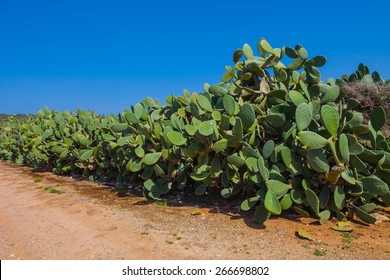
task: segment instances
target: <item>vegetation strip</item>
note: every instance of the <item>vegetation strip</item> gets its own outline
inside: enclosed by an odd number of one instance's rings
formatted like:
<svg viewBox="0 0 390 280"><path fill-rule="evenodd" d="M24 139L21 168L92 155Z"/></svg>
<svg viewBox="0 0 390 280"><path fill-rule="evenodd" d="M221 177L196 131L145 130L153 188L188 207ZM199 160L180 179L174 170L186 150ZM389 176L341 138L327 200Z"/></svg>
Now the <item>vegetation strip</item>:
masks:
<svg viewBox="0 0 390 280"><path fill-rule="evenodd" d="M182 96L168 96L164 105L149 97L118 115L98 116L93 111L87 112L80 110L76 114L45 109L32 116L3 119L0 131L0 157L7 161L47 169L58 174L77 174L92 180L115 181L120 188L129 183L142 185L145 192L153 200L172 191L177 190L201 196L213 189L218 189L223 197L242 196L244 200L241 205L242 210L254 209L254 219L262 224L272 215L279 215L290 208L304 216L315 215L322 225L333 215L340 220L346 219L346 212L354 213L365 223L375 223L377 218L369 213L383 205L390 206L390 150L389 141L380 130L386 124L386 113L382 107L375 108L370 115L369 122L365 124L363 114L356 110L360 103L355 99L347 99L340 95L340 88L360 78L364 83L388 84L376 71L371 75L363 65L350 77L344 76L338 80L330 79L323 84L318 68L327 62L324 56L309 57L306 49L301 46L274 48L264 39L260 39L257 46L260 56L256 56L248 44L233 53L234 67L227 66L221 83L214 85L205 84L203 93L191 93L185 89ZM292 61L286 65L281 61L286 55Z"/></svg>

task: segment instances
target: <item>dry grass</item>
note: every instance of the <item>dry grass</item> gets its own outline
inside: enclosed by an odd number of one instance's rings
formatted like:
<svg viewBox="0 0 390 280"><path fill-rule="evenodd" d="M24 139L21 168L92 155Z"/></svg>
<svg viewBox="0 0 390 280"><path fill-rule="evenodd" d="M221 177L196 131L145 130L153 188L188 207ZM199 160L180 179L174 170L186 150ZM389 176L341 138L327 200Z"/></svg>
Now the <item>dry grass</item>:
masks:
<svg viewBox="0 0 390 280"><path fill-rule="evenodd" d="M361 104L357 109L363 114L365 122L368 123L369 119L369 115L375 107L379 106L383 107L387 115L387 121L385 125L382 129L382 131L386 137L390 137L390 85L383 85L375 84L369 85L364 83L360 81L355 81L344 85L341 89L341 96L347 99L352 98L359 100Z"/></svg>

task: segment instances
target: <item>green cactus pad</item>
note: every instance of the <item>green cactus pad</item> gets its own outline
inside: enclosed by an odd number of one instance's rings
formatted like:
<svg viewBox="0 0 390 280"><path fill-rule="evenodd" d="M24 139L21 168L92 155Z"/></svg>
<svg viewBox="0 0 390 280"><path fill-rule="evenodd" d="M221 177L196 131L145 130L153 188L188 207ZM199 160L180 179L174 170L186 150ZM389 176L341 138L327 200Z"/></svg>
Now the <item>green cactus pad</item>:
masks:
<svg viewBox="0 0 390 280"><path fill-rule="evenodd" d="M283 162L287 168L290 167L290 166L292 162L293 161L292 156L291 150L287 147L283 147L281 150L281 154Z"/></svg>
<svg viewBox="0 0 390 280"><path fill-rule="evenodd" d="M321 109L321 118L324 125L328 132L333 136L337 135L337 133L339 126L339 114L336 108L332 106L328 105L323 105Z"/></svg>
<svg viewBox="0 0 390 280"><path fill-rule="evenodd" d="M140 159L135 161L134 161L130 164L129 169L132 172L137 172L141 170L142 168L142 160Z"/></svg>
<svg viewBox="0 0 390 280"><path fill-rule="evenodd" d="M278 197L280 197L286 194L291 187L291 186L287 184L277 180L271 180L273 179L266 181L266 185L268 189L269 190L270 190Z"/></svg>
<svg viewBox="0 0 390 280"><path fill-rule="evenodd" d="M147 165L153 165L159 160L161 156L161 152L157 152L159 153L153 153L145 154L143 158L143 162Z"/></svg>
<svg viewBox="0 0 390 280"><path fill-rule="evenodd" d="M243 53L242 49L239 49L235 51L233 55L233 62L236 63L240 60L243 54Z"/></svg>
<svg viewBox="0 0 390 280"><path fill-rule="evenodd" d="M324 173L328 173L330 169L329 165L328 160L321 149L312 149L307 152L307 161L312 169L316 170L317 172Z"/></svg>
<svg viewBox="0 0 390 280"><path fill-rule="evenodd" d="M353 205L351 207L355 214L363 221L369 224L376 224L374 223L378 220L373 216L371 215L357 207Z"/></svg>
<svg viewBox="0 0 390 280"><path fill-rule="evenodd" d="M233 79L235 76L235 71L234 69L230 69L224 73L222 77L222 81L225 83L230 83Z"/></svg>
<svg viewBox="0 0 390 280"><path fill-rule="evenodd" d="M303 60L299 57L298 57L290 63L287 67L287 69L292 70L298 70L302 68L303 68L304 64L305 64L305 60ZM298 75L299 77L299 72ZM294 76L293 77L294 79Z"/></svg>
<svg viewBox="0 0 390 280"><path fill-rule="evenodd" d="M265 197L264 201L264 205L267 210L271 213L275 215L280 215L282 210L281 206L276 196L272 191L268 190Z"/></svg>
<svg viewBox="0 0 390 280"><path fill-rule="evenodd" d="M254 56L253 51L249 45L248 44L244 44L243 49L243 54L245 55L246 59L252 59Z"/></svg>
<svg viewBox="0 0 390 280"><path fill-rule="evenodd" d="M384 195L388 193L389 193L389 188L387 184L376 176L375 175L371 175L371 176L361 178L357 181L363 188L366 191L373 195Z"/></svg>
<svg viewBox="0 0 390 280"><path fill-rule="evenodd" d="M269 170L265 165L264 159L260 156L258 159L258 166L260 174L264 181L266 181L268 180L270 175Z"/></svg>
<svg viewBox="0 0 390 280"><path fill-rule="evenodd" d="M307 104L306 103L303 103L299 104L295 112L295 116L297 127L299 130L303 130L307 128L309 125L312 119L312 111L311 107Z"/></svg>
<svg viewBox="0 0 390 280"><path fill-rule="evenodd" d="M93 150L91 149L92 150L88 150L84 152L80 155L80 159L83 161L87 161L93 154Z"/></svg>
<svg viewBox="0 0 390 280"><path fill-rule="evenodd" d="M212 149L216 152L221 152L225 150L228 146L228 140L226 139L222 139L218 141L213 144Z"/></svg>
<svg viewBox="0 0 390 280"><path fill-rule="evenodd" d="M258 161L256 158L250 157L246 159L246 164L248 168L251 172L259 172Z"/></svg>
<svg viewBox="0 0 390 280"><path fill-rule="evenodd" d="M293 207L294 210L301 216L305 218L311 217L310 216L310 214L306 211L303 209L299 207Z"/></svg>
<svg viewBox="0 0 390 280"><path fill-rule="evenodd" d="M219 85L214 85L210 87L209 90L210 93L217 96L222 96L226 94L227 94L227 90L221 86Z"/></svg>
<svg viewBox="0 0 390 280"><path fill-rule="evenodd" d="M311 131L302 131L298 133L298 137L297 137L300 142L309 149L318 149L323 147L326 146L327 142L327 139L316 133Z"/></svg>
<svg viewBox="0 0 390 280"><path fill-rule="evenodd" d="M193 136L195 135L198 129L198 127L194 125L188 124L184 126L185 131L189 134L187 135Z"/></svg>
<svg viewBox="0 0 390 280"><path fill-rule="evenodd" d="M264 203L261 203L258 207L257 205L254 215L254 220L258 223L263 224L271 215L271 213L265 208Z"/></svg>
<svg viewBox="0 0 390 280"><path fill-rule="evenodd" d="M198 95L196 100L197 100L198 105L203 109L209 112L212 112L213 110L212 106L208 98L202 95Z"/></svg>
<svg viewBox="0 0 390 280"><path fill-rule="evenodd" d="M200 184L195 190L195 195L200 196L204 195L207 189L207 185L203 184Z"/></svg>
<svg viewBox="0 0 390 280"><path fill-rule="evenodd" d="M290 90L288 93L289 97L294 104L295 106L299 106L302 103L306 103L308 102L304 95L298 91L294 90Z"/></svg>
<svg viewBox="0 0 390 280"><path fill-rule="evenodd" d="M285 50L286 55L290 58L294 58L293 59L300 57L299 56L298 52L294 49L289 47L286 47Z"/></svg>
<svg viewBox="0 0 390 280"><path fill-rule="evenodd" d="M327 207L330 197L331 192L329 187L323 187L319 195L320 207L320 209L325 209Z"/></svg>
<svg viewBox="0 0 390 280"><path fill-rule="evenodd" d="M384 107L378 106L380 107L376 107L371 113L370 116L370 120L371 124L375 131L379 131L384 125L386 122L386 113L383 108Z"/></svg>
<svg viewBox="0 0 390 280"><path fill-rule="evenodd" d="M375 209L379 208L378 205L377 205L374 203L366 203L368 204L364 204L358 207L359 208L364 211L368 213L370 213L374 211Z"/></svg>
<svg viewBox="0 0 390 280"><path fill-rule="evenodd" d="M324 224L325 222L329 220L331 214L329 210L325 210L319 213L319 218L320 224Z"/></svg>
<svg viewBox="0 0 390 280"><path fill-rule="evenodd" d="M275 148L275 144L273 140L268 140L264 145L263 147L262 154L265 159L268 159L271 155Z"/></svg>
<svg viewBox="0 0 390 280"><path fill-rule="evenodd" d="M252 197L248 199L245 199L241 204L241 208L243 211L247 211L251 209L251 208L257 204L260 199L260 197Z"/></svg>
<svg viewBox="0 0 390 280"><path fill-rule="evenodd" d="M236 154L232 154L234 155L231 155L227 157L227 161L231 164L239 168L240 167L246 164L246 163L245 159L242 158L238 155Z"/></svg>
<svg viewBox="0 0 390 280"><path fill-rule="evenodd" d="M243 128L244 130L248 130L253 124L255 120L255 113L253 108L250 104L246 103L245 103L241 106L240 110L239 115L238 115L242 122Z"/></svg>
<svg viewBox="0 0 390 280"><path fill-rule="evenodd" d="M284 195L282 199L281 198L280 203L282 210L286 210L290 208L292 206L293 202L291 198L290 194L285 194L287 195Z"/></svg>
<svg viewBox="0 0 390 280"><path fill-rule="evenodd" d="M225 198L227 198L231 197L232 193L233 193L233 189L231 188L225 188L221 190L221 196Z"/></svg>
<svg viewBox="0 0 390 280"><path fill-rule="evenodd" d="M224 95L223 100L223 105L226 112L229 116L233 116L233 115L235 112L235 102L234 98L230 95Z"/></svg>
<svg viewBox="0 0 390 280"><path fill-rule="evenodd" d="M341 157L341 161L342 160L344 164L348 164L349 162L350 156L348 143L348 139L346 135L345 134L341 134L338 141L338 145Z"/></svg>
<svg viewBox="0 0 390 280"><path fill-rule="evenodd" d="M356 180L353 174L350 170L346 169L348 170L345 170L341 173L341 177L347 182L352 185L355 185L356 184Z"/></svg>
<svg viewBox="0 0 390 280"><path fill-rule="evenodd" d="M214 120L210 120L208 121L204 121L200 123L198 130L200 134L207 137L208 136L212 135L214 132L214 128L216 124Z"/></svg>
<svg viewBox="0 0 390 280"><path fill-rule="evenodd" d="M125 117L129 124L132 125L138 123L139 121L134 113L128 112L126 112L125 115Z"/></svg>
<svg viewBox="0 0 390 280"><path fill-rule="evenodd" d="M183 137L182 133L175 131L171 131L167 133L167 137L170 142L175 145L180 146L185 145L187 143L187 139Z"/></svg>
<svg viewBox="0 0 390 280"><path fill-rule="evenodd" d="M130 127L126 124L115 124L111 126L111 130L116 133L120 133L124 131Z"/></svg>
<svg viewBox="0 0 390 280"><path fill-rule="evenodd" d="M284 127L282 126L285 124L285 120L284 115L280 114L270 114L266 116L265 115L264 120L269 124L276 128Z"/></svg>
<svg viewBox="0 0 390 280"><path fill-rule="evenodd" d="M320 67L324 65L325 65L326 61L327 60L325 56L316 56L312 58L309 61L312 65L316 67Z"/></svg>
<svg viewBox="0 0 390 280"><path fill-rule="evenodd" d="M140 158L143 158L145 154L145 152L142 146L138 146L135 150L135 154Z"/></svg>
<svg viewBox="0 0 390 280"><path fill-rule="evenodd" d="M274 50L268 42L264 39L260 39L258 45L259 43L260 48L264 51L268 53L274 54Z"/></svg>
<svg viewBox="0 0 390 280"><path fill-rule="evenodd" d="M344 208L345 206L346 200L346 196L342 187L343 186L337 185L334 191L334 202L337 209L340 210Z"/></svg>
<svg viewBox="0 0 390 280"><path fill-rule="evenodd" d="M315 193L312 189L308 188L307 190L306 188L305 194L308 202L310 206L316 215L319 216L319 206L320 204L318 196Z"/></svg>
<svg viewBox="0 0 390 280"><path fill-rule="evenodd" d="M332 86L323 94L321 100L323 103L331 102L335 101L338 97L340 92L340 88L336 85Z"/></svg>

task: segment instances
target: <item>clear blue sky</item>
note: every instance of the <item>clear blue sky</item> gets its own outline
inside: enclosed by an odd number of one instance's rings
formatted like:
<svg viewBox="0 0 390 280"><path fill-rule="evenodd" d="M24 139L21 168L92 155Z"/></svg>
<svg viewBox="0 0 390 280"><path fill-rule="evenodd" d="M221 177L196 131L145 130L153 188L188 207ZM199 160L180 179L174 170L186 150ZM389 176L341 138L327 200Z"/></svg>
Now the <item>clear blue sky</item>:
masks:
<svg viewBox="0 0 390 280"><path fill-rule="evenodd" d="M246 42L255 47L260 36L266 38L273 47L304 45L311 56L321 54L327 56L328 62L321 70L324 78L335 77L355 71L360 61L366 64L373 70L378 70L386 80L390 78L390 46L389 15L390 5L388 1L282 1L202 1L126 1L122 0L92 1L72 0L40 1L0 0L0 113L34 113L46 105L50 108L62 110L91 109L103 114L116 113L148 96L164 101L171 92L178 96L185 89L201 91L204 81L212 84L220 81L225 65L232 65L231 55Z"/></svg>

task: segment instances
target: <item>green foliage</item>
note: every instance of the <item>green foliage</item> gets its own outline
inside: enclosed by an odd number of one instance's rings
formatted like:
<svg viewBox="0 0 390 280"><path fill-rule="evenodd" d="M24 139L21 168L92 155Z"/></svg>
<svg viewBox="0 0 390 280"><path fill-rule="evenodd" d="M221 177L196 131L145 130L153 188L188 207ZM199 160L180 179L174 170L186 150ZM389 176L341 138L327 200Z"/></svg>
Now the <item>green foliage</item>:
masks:
<svg viewBox="0 0 390 280"><path fill-rule="evenodd" d="M306 49L301 46L274 48L264 39L260 39L257 46L258 56L247 43L233 54L233 66L227 66L221 83L212 86L205 84L204 91L198 94L184 91L182 96L168 96L164 105L160 105L158 101L148 98L117 115L102 116L80 110L76 113L53 111L46 108L35 115L19 119L12 117L1 120L0 139L0 157L6 161L26 164L38 168L48 169L58 174L75 174L94 180L116 181L122 186L129 183L142 185L146 194L154 199L173 191L182 191L187 194L204 195L215 189L225 198L234 196L245 197L240 208L245 211L253 209L255 221L263 223L272 215L278 215L291 208L304 217L314 215L324 224L332 215L343 219L345 211L353 211L363 222L374 223L376 218L370 214L379 204L390 205L390 150L388 141L380 130L386 121L386 114L382 107L372 111L369 125L364 123L362 114L355 110L357 106L356 100L345 100L339 97L340 89L333 79L323 84L318 68L327 62L324 56L310 57ZM370 83L366 67L359 67L365 81ZM287 66L282 62L286 54L292 60Z"/></svg>
<svg viewBox="0 0 390 280"><path fill-rule="evenodd" d="M337 79L336 82L339 86L345 85L346 83L350 83L355 81L359 81L359 80L366 84L370 85L374 83L383 84L389 84L390 80L385 81L380 74L376 71L375 71L371 74L370 75L370 70L368 66L367 66L362 63L360 63L357 70L355 72L348 76L347 74L343 74L341 78L342 79Z"/></svg>

